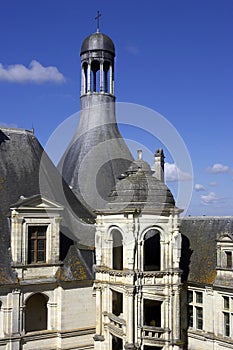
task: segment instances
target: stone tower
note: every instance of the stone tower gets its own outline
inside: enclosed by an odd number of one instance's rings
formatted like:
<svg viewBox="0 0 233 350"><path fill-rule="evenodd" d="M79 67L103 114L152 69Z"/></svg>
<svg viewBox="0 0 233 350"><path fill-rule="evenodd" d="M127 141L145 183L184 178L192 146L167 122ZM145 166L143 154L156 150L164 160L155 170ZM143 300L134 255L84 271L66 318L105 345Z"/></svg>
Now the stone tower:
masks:
<svg viewBox="0 0 233 350"><path fill-rule="evenodd" d="M87 37L83 42L81 48L81 85L80 108L80 119L78 128L73 139L59 164L59 168L62 172L63 176L74 192L80 192L87 205L94 209L99 208L103 208L108 195L115 184L118 177L127 169L133 158L120 133L116 122L115 109L114 82L114 68L115 48L111 39L106 35L98 31Z"/></svg>
<svg viewBox="0 0 233 350"><path fill-rule="evenodd" d="M172 194L163 181L153 176L149 164L143 161L140 151L138 160L134 161L124 175L120 179L111 193L108 204L104 210L97 212L96 251L96 278L95 282L96 298L96 334L94 338L96 350L119 350L123 349L158 350L177 350L182 348L180 322L181 271L179 267L181 248L181 235L179 231L179 215L181 211L176 207Z"/></svg>

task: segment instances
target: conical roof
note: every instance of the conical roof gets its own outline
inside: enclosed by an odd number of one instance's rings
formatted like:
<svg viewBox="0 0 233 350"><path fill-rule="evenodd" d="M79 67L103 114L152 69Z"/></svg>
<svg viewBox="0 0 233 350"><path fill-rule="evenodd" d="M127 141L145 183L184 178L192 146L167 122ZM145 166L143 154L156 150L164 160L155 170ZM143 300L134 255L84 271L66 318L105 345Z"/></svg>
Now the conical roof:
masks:
<svg viewBox="0 0 233 350"><path fill-rule="evenodd" d="M127 146L120 133L116 123L101 124L94 127L90 125L84 133L81 120L78 130L74 138L71 142L58 166L65 179L72 189L74 193L80 193L87 205L93 209L103 208L108 200L108 196L111 190L115 185L120 174L126 171L133 160L133 158Z"/></svg>

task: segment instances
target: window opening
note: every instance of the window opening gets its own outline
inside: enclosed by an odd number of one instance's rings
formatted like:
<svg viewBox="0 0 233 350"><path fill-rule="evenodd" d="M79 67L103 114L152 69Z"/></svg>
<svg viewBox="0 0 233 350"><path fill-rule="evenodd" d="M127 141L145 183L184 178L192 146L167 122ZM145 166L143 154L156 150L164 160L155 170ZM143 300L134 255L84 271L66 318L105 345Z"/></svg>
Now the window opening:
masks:
<svg viewBox="0 0 233 350"><path fill-rule="evenodd" d="M223 296L223 310L224 308L223 315L223 327L224 327L223 331L223 335L228 337L232 336L232 332L231 328L232 326L232 322L233 312L231 312L233 307L233 299L227 296Z"/></svg>
<svg viewBox="0 0 233 350"><path fill-rule="evenodd" d="M202 330L203 328L203 308L201 307L196 307L196 328Z"/></svg>
<svg viewBox="0 0 233 350"><path fill-rule="evenodd" d="M123 294L119 292L115 291L112 291L112 313L117 316L119 316L122 312L123 314Z"/></svg>
<svg viewBox="0 0 233 350"><path fill-rule="evenodd" d="M188 306L187 310L188 314L188 325L189 327L201 330L203 329L203 306L200 304L203 304L203 293L198 291L193 292L189 290L187 293L187 298Z"/></svg>
<svg viewBox="0 0 233 350"><path fill-rule="evenodd" d="M103 68L104 74L104 84L103 88L104 92L109 93L110 89L110 69L109 69L110 67L109 62L104 62Z"/></svg>
<svg viewBox="0 0 233 350"><path fill-rule="evenodd" d="M91 91L94 92L99 92L100 90L100 63L96 60L91 63Z"/></svg>
<svg viewBox="0 0 233 350"><path fill-rule="evenodd" d="M144 325L156 327L161 327L161 307L162 303L161 301L146 299L144 299Z"/></svg>
<svg viewBox="0 0 233 350"><path fill-rule="evenodd" d="M30 297L29 298L26 303L25 318L25 331L28 332L46 330L47 328L47 303L48 299L43 294L37 293Z"/></svg>
<svg viewBox="0 0 233 350"><path fill-rule="evenodd" d="M46 236L47 226L29 226L28 229L28 262L29 264L46 262Z"/></svg>
<svg viewBox="0 0 233 350"><path fill-rule="evenodd" d="M121 232L117 230L113 230L112 232L113 244L113 257L112 255L113 261L113 269L118 270L122 270L123 268L123 245L122 240L123 240Z"/></svg>
<svg viewBox="0 0 233 350"><path fill-rule="evenodd" d="M232 268L232 252L228 252L227 250L226 255L226 267L228 268Z"/></svg>
<svg viewBox="0 0 233 350"><path fill-rule="evenodd" d="M122 339L117 337L113 335L112 336L112 350L122 350L123 348L123 343Z"/></svg>
<svg viewBox="0 0 233 350"><path fill-rule="evenodd" d="M83 64L83 92L86 93L87 93L87 74L88 66L86 62Z"/></svg>
<svg viewBox="0 0 233 350"><path fill-rule="evenodd" d="M144 271L159 271L160 269L160 235L159 231L155 230L150 230L145 234L144 241Z"/></svg>

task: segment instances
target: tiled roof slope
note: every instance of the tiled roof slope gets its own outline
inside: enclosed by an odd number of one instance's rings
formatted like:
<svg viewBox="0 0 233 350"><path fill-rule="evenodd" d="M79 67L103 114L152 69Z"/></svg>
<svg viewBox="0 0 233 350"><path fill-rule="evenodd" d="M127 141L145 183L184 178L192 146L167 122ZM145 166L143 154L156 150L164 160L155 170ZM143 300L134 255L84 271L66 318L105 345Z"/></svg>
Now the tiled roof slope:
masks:
<svg viewBox="0 0 233 350"><path fill-rule="evenodd" d="M4 128L0 128L0 284L9 283L13 283L16 281L15 276L11 268L10 239L9 207L18 200L20 196L29 197L41 193L39 172L43 179L43 195L49 199L54 200L65 207L62 231L68 238L62 235L62 249L61 254L64 258L73 239L80 241L84 240L87 245L93 245L94 237L94 228L92 224L94 220L94 216L89 210L85 208L77 197L72 192L64 181L62 181L59 173L32 132L20 129ZM84 265L83 270L86 271L85 278L90 278L91 267L86 269L86 264L78 252L76 259L80 258L80 264ZM62 183L63 195L57 190ZM75 249L68 253L75 255ZM43 155L43 163L40 162Z"/></svg>
<svg viewBox="0 0 233 350"><path fill-rule="evenodd" d="M227 232L233 232L233 217L188 217L182 219L180 230L182 234L182 250L181 267L184 271L183 280L188 280L189 282L205 284L213 284L216 276L216 241L218 233Z"/></svg>

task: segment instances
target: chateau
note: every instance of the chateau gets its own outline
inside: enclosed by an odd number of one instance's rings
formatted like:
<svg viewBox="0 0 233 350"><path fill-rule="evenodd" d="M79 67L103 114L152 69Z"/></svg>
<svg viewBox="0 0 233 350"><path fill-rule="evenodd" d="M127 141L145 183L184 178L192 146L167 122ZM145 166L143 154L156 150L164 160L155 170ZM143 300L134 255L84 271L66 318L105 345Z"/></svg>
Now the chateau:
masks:
<svg viewBox="0 0 233 350"><path fill-rule="evenodd" d="M114 79L115 48L111 39L97 30L83 41L81 48L81 72L80 121L74 137L56 168L48 157L32 131L0 127L0 350L84 350L88 349L103 350L179 350L218 350L233 349L233 217L179 217L183 209L177 207L172 194L164 181L164 154L162 149L156 150L154 160L154 173L140 151L135 161L118 129L115 112Z"/></svg>

